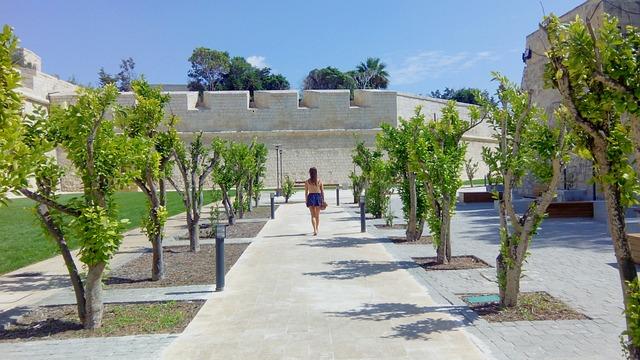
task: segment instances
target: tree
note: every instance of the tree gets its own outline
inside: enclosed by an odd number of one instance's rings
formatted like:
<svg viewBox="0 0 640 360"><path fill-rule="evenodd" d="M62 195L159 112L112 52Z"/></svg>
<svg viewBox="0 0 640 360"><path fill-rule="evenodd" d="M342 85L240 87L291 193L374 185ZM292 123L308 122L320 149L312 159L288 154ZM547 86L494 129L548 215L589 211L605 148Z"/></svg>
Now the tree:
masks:
<svg viewBox="0 0 640 360"><path fill-rule="evenodd" d="M391 173L397 175L395 180L399 185L398 189L403 205L403 210L404 216L407 221L406 237L407 241L416 241L421 237L424 227L427 201L426 200L423 182L417 180L415 171L411 166L409 159L409 144L414 141L417 135L416 126L421 125L424 121L424 117L421 112L417 112L413 119L406 120L401 117L397 128L387 124L382 124L382 132L378 135L376 140L379 147L385 151L389 159L390 168Z"/></svg>
<svg viewBox="0 0 640 360"><path fill-rule="evenodd" d="M468 88L454 89L446 87L442 92L440 90L432 91L430 94L431 97L443 99L448 100L453 100L459 102L470 104L479 105L483 103L483 99L489 99L489 101L493 103L493 98L491 98L486 90L482 91L478 89L472 88Z"/></svg>
<svg viewBox="0 0 640 360"><path fill-rule="evenodd" d="M130 56L129 58L121 59L120 70L117 74L113 75L107 73L103 67L101 67L98 73L100 87L103 87L108 84L115 84L119 91L127 92L132 90L132 81L136 79L137 76L134 70L135 68L135 62Z"/></svg>
<svg viewBox="0 0 640 360"><path fill-rule="evenodd" d="M246 192L249 203L251 199L255 199L255 204L257 207L260 196L260 193L264 186L263 179L266 172L266 166L268 151L265 145L257 142L255 138L254 138L250 147L251 155L253 158L252 162L253 166L250 170L248 175L246 187ZM249 206L249 211L251 211L251 206Z"/></svg>
<svg viewBox="0 0 640 360"><path fill-rule="evenodd" d="M531 104L531 96L499 74L494 73L494 78L500 82L497 95L500 105L492 107L489 122L494 131L494 136L498 143L498 148L483 148L483 159L494 172L500 174L504 181L503 197L499 199L500 233L500 251L496 261L501 306L513 307L517 305L523 264L528 255L528 248L542 221L549 205L555 196L559 180L565 163L568 159L567 144L565 140L565 127L561 117L556 117L556 125L552 127L544 118L541 110ZM530 173L544 186L543 190L522 215L517 214L513 205L512 190L522 182L523 177Z"/></svg>
<svg viewBox="0 0 640 360"><path fill-rule="evenodd" d="M203 193L206 180L217 167L220 161L223 142L218 139L214 139L209 147L205 146L202 139L203 132L195 133L192 141L187 148L184 143L178 142L173 151L173 156L180 174L181 186L177 180L170 176L167 179L180 195L186 210L186 215L190 244L190 251L195 252L199 251L200 247L199 238L199 224L203 202Z"/></svg>
<svg viewBox="0 0 640 360"><path fill-rule="evenodd" d="M270 73L262 77L264 78L262 80L264 90L288 90L290 87L289 81L281 74L272 74Z"/></svg>
<svg viewBox="0 0 640 360"><path fill-rule="evenodd" d="M191 64L191 68L188 73L188 77L191 79L188 85L189 89L195 91L212 91L222 84L224 77L230 70L230 57L228 52L214 50L202 47L195 48L188 60Z"/></svg>
<svg viewBox="0 0 640 360"><path fill-rule="evenodd" d="M305 90L316 89L348 89L350 90L355 88L355 82L352 77L347 74L342 72L336 68L332 67L328 67L324 68L311 70L303 82L303 87Z"/></svg>
<svg viewBox="0 0 640 360"><path fill-rule="evenodd" d="M473 187L474 185L473 180L474 182L474 178L479 166L478 162L473 162L473 158L469 158L464 162L465 171L470 183L470 186Z"/></svg>
<svg viewBox="0 0 640 360"><path fill-rule="evenodd" d="M143 229L152 245L153 260L152 265L152 280L156 281L164 278L163 246L162 248L164 227L167 218L166 201L164 179L170 176L171 167L170 163L174 149L179 140L175 128L176 117L165 118L164 106L170 101L169 95L161 93L159 89L151 87L144 78L140 80L134 80L132 84L136 102L134 106L120 108L116 113L116 119L123 132L136 146L140 151L141 156L134 159L141 161L131 165L141 170L133 180L147 198L148 212L143 221Z"/></svg>
<svg viewBox="0 0 640 360"><path fill-rule="evenodd" d="M549 16L540 27L546 32L550 47L547 52L548 62L544 75L546 84L559 91L564 109L573 128L576 145L575 152L594 162L595 180L601 187L607 208L609 230L612 240L622 287L627 327L626 334L629 340L624 342L631 358L640 360L640 334L637 273L630 251L626 230L625 208L637 202L636 198L640 190L637 174L629 160L634 154L638 159L638 139L635 135L638 122L638 50L640 36L637 28L627 27L622 35L618 29L616 19L606 16L597 35L589 22L585 22L578 17L570 24L562 24L556 16Z"/></svg>
<svg viewBox="0 0 640 360"><path fill-rule="evenodd" d="M218 170L214 176L214 182L221 188L223 205L230 225L235 224L236 217L240 218L244 218L244 212L248 207L248 201L250 201L250 196L245 196L245 188L250 178L254 171L256 158L254 156L252 147L242 143L232 142L227 142L221 151L222 162ZM232 188L236 190L234 201L231 203L231 197L229 193Z"/></svg>
<svg viewBox="0 0 640 360"><path fill-rule="evenodd" d="M423 182L428 204L426 208L426 218L437 249L437 260L439 264L451 262L451 248L450 227L451 219L455 206L457 191L462 185L460 175L463 166L467 144L462 141L463 135L468 131L482 122L487 113L476 107L470 108L469 120L462 119L456 109L454 101L449 101L442 111L441 118L426 123L419 107L416 111L416 115L412 120L412 126L416 133L414 137L415 141L409 142L409 158L418 178Z"/></svg>
<svg viewBox="0 0 640 360"><path fill-rule="evenodd" d="M385 89L388 87L389 79L389 75L386 70L386 65L378 58L369 57L358 65L353 73L354 79L358 84L358 88L365 89Z"/></svg>

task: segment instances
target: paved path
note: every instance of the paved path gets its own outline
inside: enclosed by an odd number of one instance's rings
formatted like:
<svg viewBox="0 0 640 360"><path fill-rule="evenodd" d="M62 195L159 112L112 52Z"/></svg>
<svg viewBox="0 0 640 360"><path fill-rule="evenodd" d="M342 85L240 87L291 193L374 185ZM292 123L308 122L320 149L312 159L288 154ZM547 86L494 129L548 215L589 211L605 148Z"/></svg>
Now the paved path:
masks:
<svg viewBox="0 0 640 360"><path fill-rule="evenodd" d="M407 270L416 264L395 261L378 240L359 234L359 221L341 208L333 206L323 213L320 236L309 237L310 227L307 210L302 203L279 207L277 219L268 223L259 236L248 248L227 276L225 291L207 302L184 332L163 353L165 359L443 359L481 359L490 358L482 344L464 331L465 323L451 314L451 308L435 302L426 289Z"/></svg>
<svg viewBox="0 0 640 360"><path fill-rule="evenodd" d="M522 291L545 291L591 318L587 320L489 323L470 314L469 319L473 323L467 330L485 342L497 359L560 359L564 360L603 359L623 359L618 337L624 329L622 297L613 248L604 223L588 219L545 219L539 232L532 242L521 285ZM452 223L453 255L474 255L493 265L498 252L498 216L491 203L459 205ZM415 276L432 289L431 294L442 301L463 307L463 302L454 294L471 293L497 293L495 267L484 269L427 272L411 269ZM398 261L410 261L411 257L434 256L435 252L432 245L397 245L389 243L385 245ZM391 203L396 215L402 219L401 204L397 197L393 197ZM389 231L382 232L371 226L367 230L378 237L391 235Z"/></svg>

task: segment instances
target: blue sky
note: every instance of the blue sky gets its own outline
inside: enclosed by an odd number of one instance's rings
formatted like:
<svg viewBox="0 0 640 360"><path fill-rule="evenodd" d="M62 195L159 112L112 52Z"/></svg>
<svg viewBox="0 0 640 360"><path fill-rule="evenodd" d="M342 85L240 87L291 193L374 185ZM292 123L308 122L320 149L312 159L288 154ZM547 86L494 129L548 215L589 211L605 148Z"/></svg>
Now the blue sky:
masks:
<svg viewBox="0 0 640 360"><path fill-rule="evenodd" d="M294 88L300 88L303 79L310 70L317 67L334 66L344 71L349 70L369 56L380 57L388 66L391 76L390 89L420 94L447 87L476 87L492 89L496 87L490 82L490 71L501 71L515 81L520 82L523 66L521 56L527 35L535 30L542 16L540 0L462 0L458 1L404 0L243 1L165 1L19 0L1 0L0 23L13 26L23 45L42 56L44 71L66 79L73 76L82 83L97 83L97 70L103 66L108 72L116 72L121 58L134 57L137 72L143 74L153 83L187 83L188 60L193 48L200 46L229 51L232 56L244 56L257 65L265 65L286 76ZM581 0L542 0L545 11L561 14L580 4Z"/></svg>

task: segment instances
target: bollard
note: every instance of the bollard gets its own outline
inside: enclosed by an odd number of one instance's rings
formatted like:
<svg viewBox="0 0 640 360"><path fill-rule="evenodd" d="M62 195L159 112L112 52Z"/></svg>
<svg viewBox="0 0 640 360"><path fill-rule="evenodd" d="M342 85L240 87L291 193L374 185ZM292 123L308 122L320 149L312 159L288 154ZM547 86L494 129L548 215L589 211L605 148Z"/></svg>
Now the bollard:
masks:
<svg viewBox="0 0 640 360"><path fill-rule="evenodd" d="M270 193L270 206L271 214L270 212L271 218L271 219L275 219L275 198L276 194L274 193Z"/></svg>
<svg viewBox="0 0 640 360"><path fill-rule="evenodd" d="M365 213L365 195L361 195L360 198L360 204L359 202L360 208L360 213L361 231L362 233L366 232Z"/></svg>
<svg viewBox="0 0 640 360"><path fill-rule="evenodd" d="M337 184L336 191L336 203L338 207L340 204L340 184Z"/></svg>
<svg viewBox="0 0 640 360"><path fill-rule="evenodd" d="M226 236L226 225L218 224L216 227L216 238L215 242L216 260L216 292L220 292L224 290L225 282L224 249L224 240Z"/></svg>

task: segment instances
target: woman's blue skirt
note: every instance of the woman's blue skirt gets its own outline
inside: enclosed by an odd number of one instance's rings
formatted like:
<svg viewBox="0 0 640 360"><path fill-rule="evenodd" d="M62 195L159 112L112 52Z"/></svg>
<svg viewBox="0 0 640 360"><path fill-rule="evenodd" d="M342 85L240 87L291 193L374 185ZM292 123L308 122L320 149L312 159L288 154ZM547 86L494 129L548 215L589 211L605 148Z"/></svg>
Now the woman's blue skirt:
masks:
<svg viewBox="0 0 640 360"><path fill-rule="evenodd" d="M321 206L322 204L322 195L319 193L312 193L307 195L306 204L307 207L316 206Z"/></svg>

